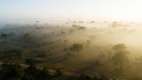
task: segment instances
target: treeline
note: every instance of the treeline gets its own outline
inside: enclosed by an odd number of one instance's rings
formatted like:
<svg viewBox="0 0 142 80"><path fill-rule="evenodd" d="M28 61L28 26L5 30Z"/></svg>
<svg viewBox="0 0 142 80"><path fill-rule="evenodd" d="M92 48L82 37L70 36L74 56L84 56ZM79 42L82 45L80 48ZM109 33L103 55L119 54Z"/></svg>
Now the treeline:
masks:
<svg viewBox="0 0 142 80"><path fill-rule="evenodd" d="M20 65L22 64L8 63L3 63L2 65L1 63L0 72L0 80L107 80L106 78L102 76L103 77L98 77L96 76L92 77L85 74L81 74L77 76L73 75L66 75L59 69L55 69L55 72L49 71L49 69L45 68L39 69L41 68L37 68L35 65L31 65L25 66L27 67Z"/></svg>

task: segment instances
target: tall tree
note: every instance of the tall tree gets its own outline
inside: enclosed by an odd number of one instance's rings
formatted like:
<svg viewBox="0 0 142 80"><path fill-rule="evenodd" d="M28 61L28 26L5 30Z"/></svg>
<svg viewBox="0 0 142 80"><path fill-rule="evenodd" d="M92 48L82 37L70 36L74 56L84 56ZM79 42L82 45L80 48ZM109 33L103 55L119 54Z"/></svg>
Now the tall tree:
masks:
<svg viewBox="0 0 142 80"><path fill-rule="evenodd" d="M118 45L114 45L112 48L113 51L112 62L114 66L113 67L113 77L118 78L122 78L123 75L124 77L124 70L128 62L128 55L129 51L128 51L126 46L124 45L126 44L116 44Z"/></svg>

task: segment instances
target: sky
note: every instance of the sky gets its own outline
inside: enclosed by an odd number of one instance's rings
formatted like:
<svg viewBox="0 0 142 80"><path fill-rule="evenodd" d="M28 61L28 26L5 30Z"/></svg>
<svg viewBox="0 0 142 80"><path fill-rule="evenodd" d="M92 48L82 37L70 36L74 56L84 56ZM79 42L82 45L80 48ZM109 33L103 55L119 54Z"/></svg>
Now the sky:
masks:
<svg viewBox="0 0 142 80"><path fill-rule="evenodd" d="M51 19L56 18L54 19L62 18L66 18L81 19L100 18L105 19L123 20L142 21L142 0L0 0L0 21L7 21L13 19L17 20L24 19L40 18L42 19L46 18Z"/></svg>

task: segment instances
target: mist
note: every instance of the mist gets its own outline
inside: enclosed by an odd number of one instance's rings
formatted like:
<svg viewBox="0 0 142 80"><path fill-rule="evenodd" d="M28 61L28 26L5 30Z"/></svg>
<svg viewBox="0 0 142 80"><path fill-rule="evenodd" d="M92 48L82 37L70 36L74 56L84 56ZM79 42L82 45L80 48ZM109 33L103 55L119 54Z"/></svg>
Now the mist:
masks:
<svg viewBox="0 0 142 80"><path fill-rule="evenodd" d="M21 25L11 24L5 26L7 27L3 27L0 29L1 37L1 47L0 51L1 53L1 63L14 63L23 64L27 65L26 61L30 59L33 62L31 63L37 66L35 67L42 67L46 66L49 69L61 69L65 74L76 75L76 76L82 74L89 75L90 77L94 77L94 76L106 79L117 79L115 78L130 80L136 79L139 80L141 79L141 58L142 56L141 51L142 53L141 46L141 40L140 36L142 29L140 26L142 25L137 23L133 23L117 22L118 21L110 22L102 22L92 21L88 22L80 21L73 21L67 23L67 22L63 24L41 24L37 23L32 25L31 24ZM94 79L97 80L99 79Z"/></svg>

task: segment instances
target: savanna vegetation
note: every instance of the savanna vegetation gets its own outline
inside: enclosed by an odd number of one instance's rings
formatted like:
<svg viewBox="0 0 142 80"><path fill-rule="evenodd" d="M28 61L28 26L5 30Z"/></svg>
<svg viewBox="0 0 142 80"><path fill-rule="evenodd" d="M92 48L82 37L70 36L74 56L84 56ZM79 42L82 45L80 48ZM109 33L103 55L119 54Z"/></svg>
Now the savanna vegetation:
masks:
<svg viewBox="0 0 142 80"><path fill-rule="evenodd" d="M119 22L115 22L109 23L106 22L102 23L98 23L94 21L88 22L94 26L89 28L88 25L80 25L86 23L82 21L74 22L73 25L59 25L55 26L51 25L41 25L35 26L31 25L25 26L17 26L9 25L11 26L6 26L0 29L0 80L142 80L142 74L141 69L142 65L141 49L140 44L139 44L141 40L137 40L139 37L139 33L141 32L141 28L134 28L133 25L125 25Z"/></svg>

